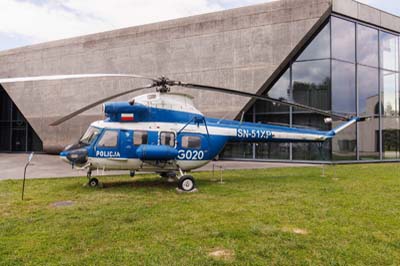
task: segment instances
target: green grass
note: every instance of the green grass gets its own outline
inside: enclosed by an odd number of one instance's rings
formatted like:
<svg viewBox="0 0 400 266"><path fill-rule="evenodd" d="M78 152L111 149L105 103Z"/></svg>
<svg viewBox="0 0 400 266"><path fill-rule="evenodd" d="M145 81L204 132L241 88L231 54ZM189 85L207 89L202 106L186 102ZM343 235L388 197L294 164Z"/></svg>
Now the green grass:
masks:
<svg viewBox="0 0 400 266"><path fill-rule="evenodd" d="M189 194L178 194L175 190L175 184L169 184L152 175L140 175L133 179L126 177L102 177L104 187L94 189L82 186L86 180L82 178L27 180L26 201L20 201L21 181L0 181L0 265L398 265L400 261L400 164L377 164L373 165L346 165L326 168L326 176L321 178L321 167L280 169L232 171L224 171L224 185L212 180L211 172L195 173L200 192ZM210 256L210 252L224 249L230 256L218 258ZM73 206L54 207L53 202L72 200Z"/></svg>

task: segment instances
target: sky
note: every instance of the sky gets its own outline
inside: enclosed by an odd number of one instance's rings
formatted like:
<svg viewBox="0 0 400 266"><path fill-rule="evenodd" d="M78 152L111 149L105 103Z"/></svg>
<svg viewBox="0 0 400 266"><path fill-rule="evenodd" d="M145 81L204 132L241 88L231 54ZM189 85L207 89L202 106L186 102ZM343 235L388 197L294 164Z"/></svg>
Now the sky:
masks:
<svg viewBox="0 0 400 266"><path fill-rule="evenodd" d="M249 5L265 2L276 1L274 0L0 0L0 50L5 50L27 45L93 33L172 19ZM400 16L400 6L397 0L359 0L359 1Z"/></svg>

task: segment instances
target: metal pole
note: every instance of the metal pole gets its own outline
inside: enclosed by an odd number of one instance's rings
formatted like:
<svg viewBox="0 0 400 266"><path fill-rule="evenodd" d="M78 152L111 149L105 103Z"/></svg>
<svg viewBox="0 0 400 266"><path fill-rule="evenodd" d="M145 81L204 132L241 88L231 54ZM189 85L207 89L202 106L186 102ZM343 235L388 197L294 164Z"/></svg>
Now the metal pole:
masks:
<svg viewBox="0 0 400 266"><path fill-rule="evenodd" d="M24 197L25 186L26 176L26 171L28 166L29 166L34 154L33 152L29 155L28 160L25 166L24 170L23 185L22 190L22 194L21 198L23 201Z"/></svg>
<svg viewBox="0 0 400 266"><path fill-rule="evenodd" d="M21 199L24 200L25 183L26 179L26 170L29 164L29 162L27 162L24 169L24 173L23 184L22 191L22 195Z"/></svg>

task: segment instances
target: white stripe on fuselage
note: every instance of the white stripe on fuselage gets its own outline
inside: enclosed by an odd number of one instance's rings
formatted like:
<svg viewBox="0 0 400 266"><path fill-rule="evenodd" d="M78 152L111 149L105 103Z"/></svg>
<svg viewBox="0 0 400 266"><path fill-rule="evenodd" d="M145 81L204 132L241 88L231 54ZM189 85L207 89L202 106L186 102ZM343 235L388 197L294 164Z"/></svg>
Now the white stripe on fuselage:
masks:
<svg viewBox="0 0 400 266"><path fill-rule="evenodd" d="M198 168L203 166L209 162L209 160L173 160L171 164L167 164L160 166L141 161L140 159L122 158L105 158L89 157L87 161L91 164L91 168L94 169L99 168L97 169L118 170L124 170L147 171L178 171L180 167L180 170L186 171Z"/></svg>
<svg viewBox="0 0 400 266"><path fill-rule="evenodd" d="M92 126L100 128L120 129L127 130L138 130L161 131L172 131L176 132L182 129L186 124L182 123L153 122L139 122L127 123L113 122L97 121L92 123ZM183 131L183 132L194 133L207 134L207 129L209 133L211 135L228 136L237 137L237 129L242 127L238 124L237 128L233 128L225 127L222 125L218 127L214 126L209 126L206 128L204 125L187 125ZM288 140L307 140L322 141L327 138L324 134L319 134L301 133L289 132L275 131L271 130L273 139Z"/></svg>
<svg viewBox="0 0 400 266"><path fill-rule="evenodd" d="M186 125L183 123L175 123L153 122L143 122L127 123L113 122L97 121L92 123L92 126L100 128L120 129L125 130L138 130L161 131L172 131L176 132L182 129ZM236 136L236 128L217 127L207 126L210 135L231 136ZM194 133L207 134L207 130L205 126L201 125L199 127L196 125L187 125L183 131L184 132Z"/></svg>

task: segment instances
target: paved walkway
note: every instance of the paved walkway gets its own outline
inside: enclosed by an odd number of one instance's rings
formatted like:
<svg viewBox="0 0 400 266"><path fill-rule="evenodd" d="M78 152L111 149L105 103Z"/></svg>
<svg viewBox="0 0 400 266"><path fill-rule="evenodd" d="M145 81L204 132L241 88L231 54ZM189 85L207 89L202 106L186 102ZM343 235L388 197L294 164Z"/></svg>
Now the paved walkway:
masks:
<svg viewBox="0 0 400 266"><path fill-rule="evenodd" d="M27 174L27 178L38 178L61 177L82 176L86 176L86 172L82 170L71 169L71 166L61 161L59 157L54 155L39 154L35 154L32 161L32 165L28 167ZM24 167L29 154L0 153L0 179L19 179L23 177ZM225 169L252 169L269 168L288 167L311 166L306 164L279 163L265 162L237 161L213 161L205 166L196 170L197 171L208 171L212 170L213 166L221 166ZM107 175L128 174L128 171L111 171L106 173ZM97 175L95 170L92 175Z"/></svg>

